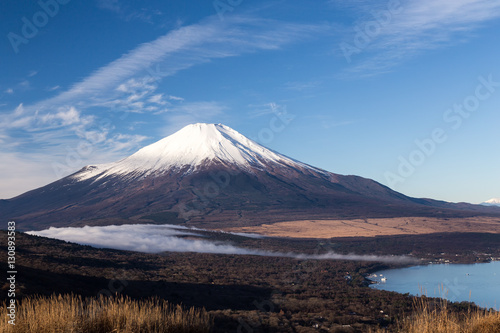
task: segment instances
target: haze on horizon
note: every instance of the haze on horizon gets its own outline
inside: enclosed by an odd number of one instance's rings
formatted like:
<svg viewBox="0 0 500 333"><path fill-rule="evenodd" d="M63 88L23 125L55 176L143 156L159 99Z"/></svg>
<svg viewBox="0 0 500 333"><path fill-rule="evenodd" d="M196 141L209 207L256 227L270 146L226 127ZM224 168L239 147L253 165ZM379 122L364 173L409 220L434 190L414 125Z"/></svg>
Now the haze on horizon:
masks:
<svg viewBox="0 0 500 333"><path fill-rule="evenodd" d="M500 89L499 50L500 1L472 0L450 1L357 1L348 5L336 0L321 1L312 6L306 1L295 0L286 2L242 1L220 7L213 2L177 3L100 0L88 2L44 0L27 4L14 2L3 3L2 33L3 52L0 81L0 175L1 179L0 198L9 198L75 172L85 165L116 161L178 130L187 124L200 122L223 123L269 148L306 163L335 173L360 175L377 181L409 196L478 203L500 196L498 172L500 161L498 153Z"/></svg>

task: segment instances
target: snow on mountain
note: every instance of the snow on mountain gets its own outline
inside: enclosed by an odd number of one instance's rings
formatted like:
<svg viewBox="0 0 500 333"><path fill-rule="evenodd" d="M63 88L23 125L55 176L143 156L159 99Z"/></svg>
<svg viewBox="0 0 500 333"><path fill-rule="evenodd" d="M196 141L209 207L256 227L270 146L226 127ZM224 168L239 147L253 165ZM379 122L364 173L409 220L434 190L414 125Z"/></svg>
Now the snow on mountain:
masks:
<svg viewBox="0 0 500 333"><path fill-rule="evenodd" d="M210 124L199 123L186 126L177 132L159 141L141 149L134 154L117 162L86 167L72 176L76 180L85 180L95 177L99 179L112 175L121 175L130 178L135 178L147 176L151 174L160 174L172 170L179 170L188 167L186 173L194 171L201 165L213 162L220 162L233 165L247 170L253 168L263 169L271 163L286 167L304 168L323 173L324 171L292 159L270 150L251 140L234 130L222 124Z"/></svg>
<svg viewBox="0 0 500 333"><path fill-rule="evenodd" d="M481 204L481 205L490 206L500 206L500 198L493 198L491 199L486 201L482 203Z"/></svg>

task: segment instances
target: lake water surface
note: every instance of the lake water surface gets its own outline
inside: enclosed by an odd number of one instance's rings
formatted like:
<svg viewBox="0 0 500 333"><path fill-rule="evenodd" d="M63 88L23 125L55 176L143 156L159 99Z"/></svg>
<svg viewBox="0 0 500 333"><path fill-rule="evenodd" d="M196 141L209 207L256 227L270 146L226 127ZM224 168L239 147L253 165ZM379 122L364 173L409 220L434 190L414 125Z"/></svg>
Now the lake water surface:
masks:
<svg viewBox="0 0 500 333"><path fill-rule="evenodd" d="M469 264L435 264L423 266L416 266L405 268L388 270L376 272L377 277L371 276L368 278L379 283L370 286L373 288L415 295L425 294L430 297L443 297L451 301L471 301L482 307L499 309L500 305L500 261L494 261L489 263ZM443 287L445 291L443 294Z"/></svg>

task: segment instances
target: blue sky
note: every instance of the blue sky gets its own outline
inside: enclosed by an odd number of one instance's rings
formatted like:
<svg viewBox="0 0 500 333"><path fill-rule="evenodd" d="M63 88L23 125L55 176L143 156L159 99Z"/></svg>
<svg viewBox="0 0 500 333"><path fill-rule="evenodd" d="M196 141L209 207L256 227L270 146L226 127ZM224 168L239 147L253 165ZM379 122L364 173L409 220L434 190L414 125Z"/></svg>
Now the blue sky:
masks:
<svg viewBox="0 0 500 333"><path fill-rule="evenodd" d="M88 165L118 160L190 123L201 122L223 123L268 147L294 158L335 173L358 175L374 179L410 196L478 203L500 195L500 130L500 0L344 1L266 1L226 0L206 1L62 0L22 1L7 0L2 3L0 45L0 198L8 198L48 183Z"/></svg>

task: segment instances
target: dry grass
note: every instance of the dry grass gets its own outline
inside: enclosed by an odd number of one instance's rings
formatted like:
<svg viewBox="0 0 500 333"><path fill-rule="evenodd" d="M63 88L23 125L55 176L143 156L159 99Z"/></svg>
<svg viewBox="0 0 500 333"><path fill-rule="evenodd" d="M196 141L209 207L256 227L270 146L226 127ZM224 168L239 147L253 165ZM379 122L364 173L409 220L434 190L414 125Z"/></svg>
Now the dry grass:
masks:
<svg viewBox="0 0 500 333"><path fill-rule="evenodd" d="M425 296L414 300L414 314L396 323L398 327L397 332L414 333L500 333L500 312L491 310L477 309L473 310L469 307L466 311L459 312L453 311L448 307L448 304L444 299L437 303L429 301ZM375 332L387 332L384 330L379 330Z"/></svg>
<svg viewBox="0 0 500 333"><path fill-rule="evenodd" d="M17 310L15 327L7 323L7 309L5 303L1 308L1 316L5 319L0 322L0 332L17 332L21 333L28 332L51 333L57 332L90 333L104 333L111 332L115 333L150 332L209 332L212 325L212 322L205 310L199 310L192 308L186 311L180 306L172 306L165 301L155 298L142 301L136 301L126 297L106 297L82 299L81 297L72 295L46 297L35 297L23 299Z"/></svg>
<svg viewBox="0 0 500 333"><path fill-rule="evenodd" d="M443 300L437 306L433 306L423 297L415 300L415 308L416 314L410 318L402 321L400 325L401 331L412 333L496 333L500 332L500 316L499 312L490 311L477 309L473 310L469 309L463 312L455 312L449 311L447 302Z"/></svg>
<svg viewBox="0 0 500 333"><path fill-rule="evenodd" d="M420 217L402 217L398 218L377 218L345 220L305 220L280 222L255 226L226 228L225 231L240 232L252 232L274 237L311 238L354 237L370 237L386 235L424 234L446 232L471 232L500 233L500 224L498 218L483 217L463 218L453 218L447 219Z"/></svg>

